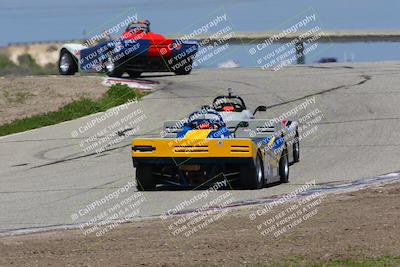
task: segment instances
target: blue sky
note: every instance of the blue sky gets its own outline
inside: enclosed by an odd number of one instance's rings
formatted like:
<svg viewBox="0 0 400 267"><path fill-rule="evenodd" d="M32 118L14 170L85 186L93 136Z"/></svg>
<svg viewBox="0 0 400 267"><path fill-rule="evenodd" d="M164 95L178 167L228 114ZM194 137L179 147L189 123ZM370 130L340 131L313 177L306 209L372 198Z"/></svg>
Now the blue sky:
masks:
<svg viewBox="0 0 400 267"><path fill-rule="evenodd" d="M1 25L0 45L5 45L11 42L23 42L47 40L67 40L77 38L82 38L85 30L87 36L98 33L119 22L129 14L138 14L140 19L150 19L153 31L165 34L170 33L188 33L191 29L190 25L200 21L205 21L214 13L227 13L230 22L234 27L234 31L258 31L279 29L285 21L310 8L315 11L324 29L398 29L400 25L400 1L394 0L373 1L369 0L337 0L333 1L323 0L247 0L187 0L183 1L139 0L134 1L122 0L79 0L60 1L52 0L0 0L0 21Z"/></svg>

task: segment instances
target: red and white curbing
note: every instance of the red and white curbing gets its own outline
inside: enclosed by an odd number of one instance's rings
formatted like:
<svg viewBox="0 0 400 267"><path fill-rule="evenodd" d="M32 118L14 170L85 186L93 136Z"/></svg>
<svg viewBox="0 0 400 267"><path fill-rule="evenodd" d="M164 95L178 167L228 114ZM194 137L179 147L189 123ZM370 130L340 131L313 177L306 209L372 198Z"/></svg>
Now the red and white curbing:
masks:
<svg viewBox="0 0 400 267"><path fill-rule="evenodd" d="M105 77L103 80L102 84L105 86L110 86L116 84L126 84L129 88L134 88L141 91L149 91L149 92L157 90L158 86L159 86L159 82L155 81L145 80L136 80L123 78Z"/></svg>

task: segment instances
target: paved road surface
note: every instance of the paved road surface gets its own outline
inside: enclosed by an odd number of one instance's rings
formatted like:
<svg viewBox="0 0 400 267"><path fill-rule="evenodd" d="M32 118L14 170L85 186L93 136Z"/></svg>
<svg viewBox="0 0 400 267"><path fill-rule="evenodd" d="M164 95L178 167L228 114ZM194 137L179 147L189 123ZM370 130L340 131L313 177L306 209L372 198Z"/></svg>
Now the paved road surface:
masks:
<svg viewBox="0 0 400 267"><path fill-rule="evenodd" d="M89 129L73 138L70 134L102 114L92 116L0 139L0 233L9 233L16 230L59 226L87 221L131 194L132 190L121 195L118 200L109 201L84 216L72 219L70 214L77 214L90 203L103 198L134 179L129 144L131 137L126 138L109 150L100 154L83 152L80 143L89 137L118 122L122 122L126 116L137 110L147 117L136 125L139 135L157 135L164 120L182 118L190 112L204 104L208 104L216 95L225 93L227 87L232 87L235 93L242 95L252 109L261 104L272 106L267 113L260 113L259 118L277 116L305 101L305 98L315 96L316 103L295 116L298 118L318 108L324 116L315 132L304 138L301 144L301 162L291 167L289 184L275 186L256 191L238 190L230 191L235 201L260 198L288 192L313 179L318 183L351 180L400 170L400 88L400 64L396 62L342 65L337 64L293 66L277 72L263 71L255 68L241 69L211 69L195 71L190 76L150 76L146 79L161 81L164 87L135 104ZM140 208L140 216L158 215L202 191L170 191L145 192L145 201ZM210 196L219 195L227 191L220 191Z"/></svg>

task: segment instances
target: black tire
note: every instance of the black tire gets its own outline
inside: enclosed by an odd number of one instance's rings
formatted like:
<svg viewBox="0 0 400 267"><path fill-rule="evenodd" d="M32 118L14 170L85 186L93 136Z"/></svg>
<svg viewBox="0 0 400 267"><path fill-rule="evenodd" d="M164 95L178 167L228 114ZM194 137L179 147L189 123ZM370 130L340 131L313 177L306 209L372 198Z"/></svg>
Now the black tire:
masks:
<svg viewBox="0 0 400 267"><path fill-rule="evenodd" d="M287 149L285 148L282 152L281 157L279 163L279 168L280 182L283 183L288 183L289 181L289 163Z"/></svg>
<svg viewBox="0 0 400 267"><path fill-rule="evenodd" d="M295 163L299 162L300 156L300 152L299 135L297 131L296 130L295 140L296 140L293 144L293 160Z"/></svg>
<svg viewBox="0 0 400 267"><path fill-rule="evenodd" d="M117 68L110 72L107 72L107 75L110 77L120 78L125 73L121 68Z"/></svg>
<svg viewBox="0 0 400 267"><path fill-rule="evenodd" d="M104 70L109 77L113 77L120 78L125 72L125 71L121 66L120 62L114 62L112 58L107 58L105 62L103 62L104 66Z"/></svg>
<svg viewBox="0 0 400 267"><path fill-rule="evenodd" d="M136 168L136 175L137 187L138 191L151 191L155 190L156 186L154 176L152 173L152 169L151 165L145 164L139 164Z"/></svg>
<svg viewBox="0 0 400 267"><path fill-rule="evenodd" d="M240 179L241 187L245 189L259 189L263 188L264 184L264 180L263 163L260 155L258 155L255 162L254 166L242 165L240 169Z"/></svg>
<svg viewBox="0 0 400 267"><path fill-rule="evenodd" d="M129 73L130 78L139 78L141 76L142 72L134 71L127 71L128 75Z"/></svg>
<svg viewBox="0 0 400 267"><path fill-rule="evenodd" d="M175 74L178 75L187 75L191 73L192 69L192 61L189 57L187 60L188 62L184 65L175 71Z"/></svg>
<svg viewBox="0 0 400 267"><path fill-rule="evenodd" d="M66 49L62 49L60 53L59 61L58 62L58 66L59 74L62 75L74 75L78 70L78 69L77 63L71 54Z"/></svg>

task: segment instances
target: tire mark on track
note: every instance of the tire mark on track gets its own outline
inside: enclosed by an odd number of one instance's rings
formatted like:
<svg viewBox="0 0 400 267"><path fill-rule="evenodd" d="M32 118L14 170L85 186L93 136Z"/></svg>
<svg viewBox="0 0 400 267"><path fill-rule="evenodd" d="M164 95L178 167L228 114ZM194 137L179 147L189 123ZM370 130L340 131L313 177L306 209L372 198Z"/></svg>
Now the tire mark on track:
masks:
<svg viewBox="0 0 400 267"><path fill-rule="evenodd" d="M350 66L341 66L329 67L315 66L309 65L311 66L306 66L306 67L314 69L326 69L330 70L345 69L353 69L356 67Z"/></svg>
<svg viewBox="0 0 400 267"><path fill-rule="evenodd" d="M306 95L295 99L290 100L275 104L267 106L267 108L271 108L288 104L301 100L303 100L314 96L321 95L328 93L333 92L340 89L349 89L349 88L361 85L372 79L372 77L368 75L361 75L361 79L362 77L364 79L359 82L354 84L337 86L332 88L331 88L321 91L311 94Z"/></svg>
<svg viewBox="0 0 400 267"><path fill-rule="evenodd" d="M89 138L91 137L86 136L84 137L75 138L71 137L70 138L66 137L54 138L44 139L33 139L15 140L3 142L0 142L0 144L15 143L34 142L41 142L66 140L84 140ZM151 132L147 133L134 135L131 136L149 136L153 134L155 134ZM104 137L105 137L104 135L100 135L99 138Z"/></svg>
<svg viewBox="0 0 400 267"><path fill-rule="evenodd" d="M360 119L351 120L335 121L328 121L316 123L318 125L336 124L345 123L363 122L374 121L392 120L400 120L400 117L384 117L382 118L378 118Z"/></svg>
<svg viewBox="0 0 400 267"><path fill-rule="evenodd" d="M99 153L94 152L88 154L72 157L68 156L65 158L48 163L43 164L31 167L30 169L34 169L44 167L53 165L70 161L84 158L98 155ZM114 151L118 149L124 148L130 146L130 141L128 144L112 148L105 150L102 153L110 151ZM74 155L81 154L79 153L75 153L77 154L72 154Z"/></svg>

